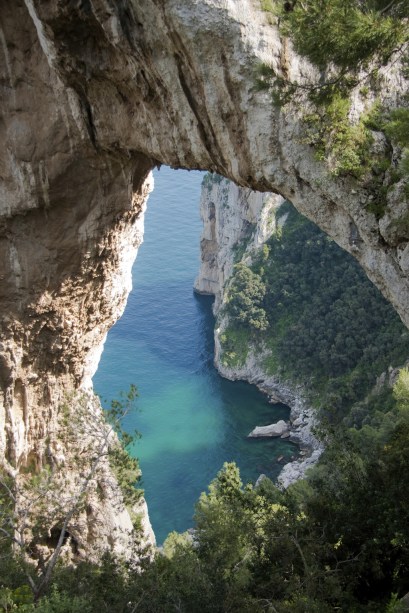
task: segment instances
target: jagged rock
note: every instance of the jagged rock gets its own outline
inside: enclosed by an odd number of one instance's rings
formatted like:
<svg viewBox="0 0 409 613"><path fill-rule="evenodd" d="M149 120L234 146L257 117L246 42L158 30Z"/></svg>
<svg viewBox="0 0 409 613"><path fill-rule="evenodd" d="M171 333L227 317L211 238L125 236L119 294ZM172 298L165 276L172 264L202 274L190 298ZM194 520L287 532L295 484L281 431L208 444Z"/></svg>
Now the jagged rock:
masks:
<svg viewBox="0 0 409 613"><path fill-rule="evenodd" d="M131 283L130 269L140 238L141 215L148 190L148 172L158 164L215 171L249 188L280 193L358 259L369 277L396 308L405 324L409 324L409 247L407 227L397 217L407 218L407 206L398 202L403 186L397 183L382 224L365 206L372 194L352 177L333 177L303 138L302 103L299 99L279 109L273 106L268 94L255 91L254 68L261 62L269 63L278 74L306 84L320 75L295 54L255 1L220 2L213 0L132 0L65 3L46 0L6 1L0 4L2 56L0 67L1 150L0 173L0 256L2 264L0 275L1 337L0 360L0 453L13 470L44 462L48 440L52 436L58 408L68 392L89 387L108 329L121 314ZM398 74L398 63L381 68L382 88L366 95L369 102L375 98L395 106L408 85ZM116 516L108 500L105 512L113 521L100 521L99 533L109 545L114 539ZM355 120L365 109L357 87L352 96L351 114Z"/></svg>
<svg viewBox="0 0 409 613"><path fill-rule="evenodd" d="M299 460L288 463L284 466L278 478L278 483L281 487L286 488L293 483L304 477L307 470L316 464L323 450L321 448L313 451L310 456Z"/></svg>
<svg viewBox="0 0 409 613"><path fill-rule="evenodd" d="M281 420L273 424L265 426L258 426L253 429L248 436L248 438L269 437L279 437L288 432L289 425L283 420Z"/></svg>

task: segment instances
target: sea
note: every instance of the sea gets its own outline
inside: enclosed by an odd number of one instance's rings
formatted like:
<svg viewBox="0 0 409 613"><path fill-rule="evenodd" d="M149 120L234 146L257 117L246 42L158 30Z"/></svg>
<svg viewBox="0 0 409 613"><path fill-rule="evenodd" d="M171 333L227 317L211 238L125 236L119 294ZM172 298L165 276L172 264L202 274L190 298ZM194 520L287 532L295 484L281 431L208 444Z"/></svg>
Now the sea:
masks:
<svg viewBox="0 0 409 613"><path fill-rule="evenodd" d="M244 382L231 382L221 377L213 365L214 352L212 298L195 294L192 287L200 265L199 251L202 226L199 213L200 191L204 173L196 171L173 170L165 166L154 172L155 188L149 197L145 223L145 237L133 267L133 287L124 314L109 332L93 385L106 407L132 384L136 385L139 393L134 411L125 417L124 426L130 433L137 430L141 435L130 451L139 459L142 472L142 482L151 521L159 545L171 531L182 532L193 526L195 503L225 462L237 462L243 481L255 481L262 472L275 480L283 464L297 453L296 447L287 441L279 439L248 439L247 435L255 427L288 418L290 409L283 405L272 405L256 387Z"/></svg>

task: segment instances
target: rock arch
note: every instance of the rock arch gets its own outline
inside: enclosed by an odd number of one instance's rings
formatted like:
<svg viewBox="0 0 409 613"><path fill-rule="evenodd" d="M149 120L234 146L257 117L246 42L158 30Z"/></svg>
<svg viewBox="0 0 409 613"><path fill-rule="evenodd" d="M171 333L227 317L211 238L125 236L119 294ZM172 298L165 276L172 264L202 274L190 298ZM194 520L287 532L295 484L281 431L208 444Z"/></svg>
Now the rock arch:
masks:
<svg viewBox="0 0 409 613"><path fill-rule="evenodd" d="M1 155L0 166L0 299L1 303L0 390L0 451L18 459L36 449L39 456L53 420L52 407L60 403L65 390L89 384L107 332L124 308L129 287L130 262L141 240L144 205L151 186L148 172L158 164L215 171L243 186L280 193L357 258L369 276L409 326L408 229L400 221L407 216L407 202L397 195L380 222L366 208L370 195L352 178L333 178L301 137L301 109L295 104L281 110L274 107L268 95L254 90L254 70L259 61L269 61L276 71L313 78L314 70L296 56L268 22L257 0L93 0L58 2L52 0L3 0L0 10ZM405 87L392 68L385 72L385 97L393 103ZM24 390L24 421L18 418L22 392ZM19 393L14 395L17 380Z"/></svg>

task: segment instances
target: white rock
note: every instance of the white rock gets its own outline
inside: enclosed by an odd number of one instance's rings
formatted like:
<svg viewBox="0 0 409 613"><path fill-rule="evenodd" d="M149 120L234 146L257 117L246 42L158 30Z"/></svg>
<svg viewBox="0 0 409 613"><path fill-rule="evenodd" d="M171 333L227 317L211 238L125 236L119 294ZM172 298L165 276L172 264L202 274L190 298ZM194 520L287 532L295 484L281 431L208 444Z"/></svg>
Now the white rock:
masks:
<svg viewBox="0 0 409 613"><path fill-rule="evenodd" d="M258 487L261 483L263 480L267 479L267 476L264 474L260 474L255 483L255 487Z"/></svg>
<svg viewBox="0 0 409 613"><path fill-rule="evenodd" d="M273 424L265 426L257 426L248 436L249 438L260 437L277 437L281 436L287 432L289 427L287 423L283 419Z"/></svg>
<svg viewBox="0 0 409 613"><path fill-rule="evenodd" d="M309 457L286 464L283 468L277 480L279 486L285 489L290 485L300 479L304 478L307 470L316 464L323 450L322 447L313 451Z"/></svg>

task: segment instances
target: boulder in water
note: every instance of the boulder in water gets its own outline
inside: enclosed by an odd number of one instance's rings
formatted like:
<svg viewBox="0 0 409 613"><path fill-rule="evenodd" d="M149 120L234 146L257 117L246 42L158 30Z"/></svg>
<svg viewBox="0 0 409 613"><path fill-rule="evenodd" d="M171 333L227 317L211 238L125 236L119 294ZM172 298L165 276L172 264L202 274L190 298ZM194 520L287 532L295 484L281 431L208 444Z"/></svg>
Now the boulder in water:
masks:
<svg viewBox="0 0 409 613"><path fill-rule="evenodd" d="M288 432L289 428L288 424L283 420L281 420L276 423L270 425L264 426L258 426L253 429L248 436L249 438L268 437L279 437Z"/></svg>

